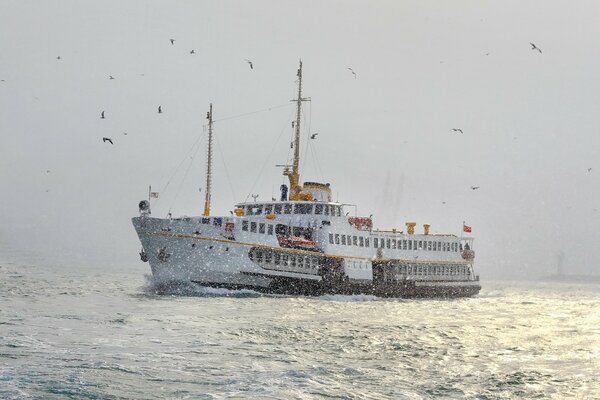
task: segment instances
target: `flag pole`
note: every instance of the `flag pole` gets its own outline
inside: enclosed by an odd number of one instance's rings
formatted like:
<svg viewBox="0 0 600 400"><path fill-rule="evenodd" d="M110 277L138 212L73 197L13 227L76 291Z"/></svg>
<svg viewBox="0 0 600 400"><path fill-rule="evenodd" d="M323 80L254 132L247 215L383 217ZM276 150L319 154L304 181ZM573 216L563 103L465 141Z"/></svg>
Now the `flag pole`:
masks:
<svg viewBox="0 0 600 400"><path fill-rule="evenodd" d="M149 203L151 199L151 185L149 185L148 198Z"/></svg>

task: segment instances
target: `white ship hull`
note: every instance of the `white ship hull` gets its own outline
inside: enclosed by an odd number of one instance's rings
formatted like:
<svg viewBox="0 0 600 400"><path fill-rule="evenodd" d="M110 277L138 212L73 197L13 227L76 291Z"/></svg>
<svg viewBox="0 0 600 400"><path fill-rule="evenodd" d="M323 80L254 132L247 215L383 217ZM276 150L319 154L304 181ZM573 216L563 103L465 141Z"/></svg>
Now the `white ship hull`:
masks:
<svg viewBox="0 0 600 400"><path fill-rule="evenodd" d="M407 274L390 277L390 270L406 264L403 260L384 259L363 261L359 271L354 271L350 266L353 259L320 252L278 247L272 243L254 243L250 241L236 240L236 232L225 234L222 228L211 225L198 227L198 219L160 219L145 217L131 219L142 244L144 255L149 263L154 277L158 282L191 282L207 286L237 289L248 288L263 292L285 294L320 295L325 293L338 294L370 294L387 297L454 297L473 296L481 289L477 278L461 276L412 276ZM283 265L259 262L263 259L272 258L277 254L290 259ZM378 271L380 276L387 275L387 279L377 279Z"/></svg>

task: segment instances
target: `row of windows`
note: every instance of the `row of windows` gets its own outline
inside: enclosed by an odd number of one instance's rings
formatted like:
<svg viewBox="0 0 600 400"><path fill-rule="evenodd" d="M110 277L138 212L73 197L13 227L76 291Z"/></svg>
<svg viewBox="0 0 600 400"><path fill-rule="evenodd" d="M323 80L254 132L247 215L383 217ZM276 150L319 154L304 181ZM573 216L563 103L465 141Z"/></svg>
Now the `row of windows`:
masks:
<svg viewBox="0 0 600 400"><path fill-rule="evenodd" d="M366 237L338 234L329 233L329 240L330 244L345 245L351 246L352 245L362 247L370 247L370 239Z"/></svg>
<svg viewBox="0 0 600 400"><path fill-rule="evenodd" d="M245 220L243 221L242 222L242 230L245 231L251 231L249 232L264 234L273 235L274 229L273 225L264 223L250 222L246 220Z"/></svg>
<svg viewBox="0 0 600 400"><path fill-rule="evenodd" d="M417 250L440 251L458 251L458 244L438 241L414 240L401 240L378 238L373 238L373 248L383 248L405 250ZM329 242L330 244L365 247L370 247L370 239L367 237L329 233Z"/></svg>
<svg viewBox="0 0 600 400"><path fill-rule="evenodd" d="M212 218L214 227L215 226L222 226L222 218ZM204 224L210 224L211 220L211 218L201 218L201 223Z"/></svg>
<svg viewBox="0 0 600 400"><path fill-rule="evenodd" d="M412 275L423 276L434 275L441 276L439 275L452 276L470 274L470 267L466 266L459 266L437 265L404 265L402 266L396 267L394 272L401 275Z"/></svg>
<svg viewBox="0 0 600 400"><path fill-rule="evenodd" d="M251 251L249 254L250 259L257 262L279 266L316 270L318 267L318 260L316 257L299 255L287 254L277 252L265 251L267 252L259 251Z"/></svg>
<svg viewBox="0 0 600 400"><path fill-rule="evenodd" d="M342 216L342 210L341 206L322 204L298 203L300 204L283 203L281 204L266 204L246 205L245 213L248 215L277 214L314 214L318 215L333 216Z"/></svg>
<svg viewBox="0 0 600 400"><path fill-rule="evenodd" d="M401 240L378 238L374 238L373 243L375 248L383 248L405 250L419 250L453 252L458 251L458 243L451 243L439 241L417 240L405 239Z"/></svg>

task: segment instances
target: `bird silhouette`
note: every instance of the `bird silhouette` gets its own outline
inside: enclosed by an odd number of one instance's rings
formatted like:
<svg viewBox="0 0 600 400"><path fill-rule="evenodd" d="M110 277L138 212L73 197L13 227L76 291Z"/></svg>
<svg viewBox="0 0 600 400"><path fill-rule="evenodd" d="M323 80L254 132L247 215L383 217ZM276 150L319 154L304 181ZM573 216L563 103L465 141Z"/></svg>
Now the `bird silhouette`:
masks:
<svg viewBox="0 0 600 400"><path fill-rule="evenodd" d="M128 135L128 133L127 132L123 132L123 135Z"/></svg>
<svg viewBox="0 0 600 400"><path fill-rule="evenodd" d="M536 46L535 44L530 42L531 47L532 46L531 50L537 50L540 54L542 53L541 49Z"/></svg>
<svg viewBox="0 0 600 400"><path fill-rule="evenodd" d="M311 135L310 134L310 139L315 139L318 134L319 133L315 133Z"/></svg>
<svg viewBox="0 0 600 400"><path fill-rule="evenodd" d="M61 60L61 56L57 56L56 58L57 60Z"/></svg>
<svg viewBox="0 0 600 400"><path fill-rule="evenodd" d="M190 52L190 54L195 54L195 50L193 48Z"/></svg>
<svg viewBox="0 0 600 400"><path fill-rule="evenodd" d="M172 39L171 37L170 41L172 45L174 45L175 39Z"/></svg>
<svg viewBox="0 0 600 400"><path fill-rule="evenodd" d="M354 76L355 80L357 78L357 74L355 72L352 68L348 67L347 69L351 71L351 72Z"/></svg>
<svg viewBox="0 0 600 400"><path fill-rule="evenodd" d="M253 62L247 59L245 59L245 60L249 65L252 70L253 68Z"/></svg>
<svg viewBox="0 0 600 400"><path fill-rule="evenodd" d="M464 134L462 129L458 128L452 128L452 131L457 132L461 132L459 133Z"/></svg>
<svg viewBox="0 0 600 400"><path fill-rule="evenodd" d="M159 114L162 113L162 109L160 105L159 104L158 111Z"/></svg>
<svg viewBox="0 0 600 400"><path fill-rule="evenodd" d="M592 168L591 167L586 170L589 172L591 172Z"/></svg>
<svg viewBox="0 0 600 400"><path fill-rule="evenodd" d="M111 75L109 75L109 79L112 80L116 79Z"/></svg>
<svg viewBox="0 0 600 400"><path fill-rule="evenodd" d="M108 142L112 145L113 143L111 139L106 137L104 137L102 138L103 142L103 143Z"/></svg>
<svg viewBox="0 0 600 400"><path fill-rule="evenodd" d="M292 121L291 124L292 128L296 127L295 126L295 121Z"/></svg>
<svg viewBox="0 0 600 400"><path fill-rule="evenodd" d="M479 186L472 186L470 187L472 190L476 190L480 188Z"/></svg>
<svg viewBox="0 0 600 400"><path fill-rule="evenodd" d="M105 119L105 111L102 111L101 113L101 117L99 118L104 119Z"/></svg>

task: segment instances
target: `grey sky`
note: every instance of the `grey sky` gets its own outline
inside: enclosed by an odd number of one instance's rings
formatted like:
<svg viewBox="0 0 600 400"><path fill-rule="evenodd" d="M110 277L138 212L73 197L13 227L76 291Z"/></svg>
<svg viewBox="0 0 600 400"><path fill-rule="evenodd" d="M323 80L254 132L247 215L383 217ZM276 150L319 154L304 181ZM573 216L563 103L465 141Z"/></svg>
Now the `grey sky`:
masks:
<svg viewBox="0 0 600 400"><path fill-rule="evenodd" d="M118 265L145 271L147 265L137 262L138 241L129 219L137 214L137 201L146 197L148 184L159 191L201 135L210 101L217 119L286 104L270 111L217 122L213 213L225 214L252 192L268 200L282 182L281 171L273 165L286 163L291 135L295 73L299 57L304 61L305 95L310 97L304 134L319 132L302 165L302 180L329 181L339 201L358 205L360 215L374 214L376 227L404 229L406 220L432 224L432 233L459 233L463 219L474 228L478 267L484 277L534 277L553 271L557 251L565 250L565 271L599 273L600 247L596 245L600 223L599 130L600 78L600 3L593 1L453 1L372 1L150 2L12 1L0 1L0 155L0 248L69 263L85 265ZM153 208L154 215L201 214L206 140L202 145L182 185L187 160ZM102 136L112 137L115 146L101 143ZM534 42L544 53L532 52L529 42ZM463 128L464 134L452 132L451 128ZM243 59L253 60L253 71Z"/></svg>

